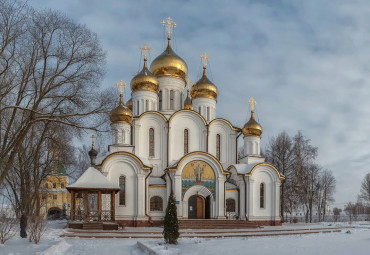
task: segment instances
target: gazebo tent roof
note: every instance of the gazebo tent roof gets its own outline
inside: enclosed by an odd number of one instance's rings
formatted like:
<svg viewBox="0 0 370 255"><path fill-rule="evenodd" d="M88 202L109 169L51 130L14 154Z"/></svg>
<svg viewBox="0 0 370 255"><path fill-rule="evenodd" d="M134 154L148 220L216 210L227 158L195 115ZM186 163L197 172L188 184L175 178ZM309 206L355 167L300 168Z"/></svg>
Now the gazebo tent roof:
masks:
<svg viewBox="0 0 370 255"><path fill-rule="evenodd" d="M89 189L102 190L120 190L119 186L112 183L98 170L93 167L89 167L79 178L76 182L66 187L69 190Z"/></svg>

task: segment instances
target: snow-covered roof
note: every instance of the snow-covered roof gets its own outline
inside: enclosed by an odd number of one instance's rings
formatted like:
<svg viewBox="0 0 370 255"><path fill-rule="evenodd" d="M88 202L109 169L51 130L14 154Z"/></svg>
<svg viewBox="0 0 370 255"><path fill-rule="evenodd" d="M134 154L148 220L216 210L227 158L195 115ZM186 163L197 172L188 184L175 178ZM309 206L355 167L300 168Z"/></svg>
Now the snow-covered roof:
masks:
<svg viewBox="0 0 370 255"><path fill-rule="evenodd" d="M72 184L67 186L67 189L101 189L120 190L119 186L112 183L98 170L93 167L89 167L78 179L75 183Z"/></svg>
<svg viewBox="0 0 370 255"><path fill-rule="evenodd" d="M166 183L162 178L158 177L150 177L149 180L149 185L165 185Z"/></svg>
<svg viewBox="0 0 370 255"><path fill-rule="evenodd" d="M237 186L231 183L227 182L226 185L226 189L237 189Z"/></svg>
<svg viewBox="0 0 370 255"><path fill-rule="evenodd" d="M250 172L253 168L254 167L260 163L254 163L252 164L236 164L232 165L236 170L238 174L245 174L250 173Z"/></svg>

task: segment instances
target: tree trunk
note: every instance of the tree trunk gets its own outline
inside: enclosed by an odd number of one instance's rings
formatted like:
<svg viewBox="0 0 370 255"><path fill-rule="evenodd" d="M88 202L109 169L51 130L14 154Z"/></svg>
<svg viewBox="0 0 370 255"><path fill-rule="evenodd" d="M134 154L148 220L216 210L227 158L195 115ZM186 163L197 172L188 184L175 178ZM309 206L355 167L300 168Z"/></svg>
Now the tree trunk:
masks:
<svg viewBox="0 0 370 255"><path fill-rule="evenodd" d="M27 220L28 220L26 215L24 214L22 214L20 220L20 234L21 238L27 238L27 231L26 233L27 225Z"/></svg>

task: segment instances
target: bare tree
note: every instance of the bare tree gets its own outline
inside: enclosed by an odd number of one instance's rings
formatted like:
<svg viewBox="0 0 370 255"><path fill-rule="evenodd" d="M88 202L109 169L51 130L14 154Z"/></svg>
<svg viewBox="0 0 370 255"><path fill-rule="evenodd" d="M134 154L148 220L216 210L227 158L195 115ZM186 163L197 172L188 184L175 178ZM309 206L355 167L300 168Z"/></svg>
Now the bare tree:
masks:
<svg viewBox="0 0 370 255"><path fill-rule="evenodd" d="M369 173L367 174L366 174L362 182L361 187L360 193L359 195L359 199L365 203L369 206L370 206L370 173Z"/></svg>
<svg viewBox="0 0 370 255"><path fill-rule="evenodd" d="M0 240L1 244L3 244L8 240L15 236L16 230L15 232L16 228L17 221L14 217L10 211L8 207L6 207L4 203L0 204Z"/></svg>
<svg viewBox="0 0 370 255"><path fill-rule="evenodd" d="M99 129L104 125L108 112L112 107L109 98L106 93L100 92L99 85L104 72L105 54L96 35L84 26L76 24L65 16L55 11L37 11L32 9L25 4L8 0L0 0L0 28L0 41L2 49L0 49L0 72L4 73L0 79L1 94L0 99L0 184L4 181L14 163L17 152L22 143L37 123L57 123L75 128L75 130L84 128Z"/></svg>
<svg viewBox="0 0 370 255"><path fill-rule="evenodd" d="M319 193L318 204L319 221L323 220L324 221L325 221L326 213L328 204L335 201L333 196L335 191L336 185L336 180L331 170L324 170L320 175L318 186Z"/></svg>
<svg viewBox="0 0 370 255"><path fill-rule="evenodd" d="M287 205L288 198L286 198L286 185L291 186L292 178L294 178L294 172L293 168L294 164L293 143L289 135L284 131L274 137L271 138L267 146L266 153L267 160L277 167L278 170L286 177L286 181L282 183L281 187L281 191L280 202L281 200L280 209L280 213L283 221L285 221L284 216L284 209Z"/></svg>
<svg viewBox="0 0 370 255"><path fill-rule="evenodd" d="M334 218L334 222L337 222L339 219L340 214L342 211L343 210L335 207L333 210Z"/></svg>

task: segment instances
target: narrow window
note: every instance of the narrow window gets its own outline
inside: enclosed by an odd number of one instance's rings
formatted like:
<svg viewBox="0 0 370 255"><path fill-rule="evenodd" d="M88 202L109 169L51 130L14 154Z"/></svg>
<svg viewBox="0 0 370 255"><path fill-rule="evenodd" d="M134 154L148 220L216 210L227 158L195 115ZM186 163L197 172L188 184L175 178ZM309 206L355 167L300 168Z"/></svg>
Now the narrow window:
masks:
<svg viewBox="0 0 370 255"><path fill-rule="evenodd" d="M162 108L162 91L160 91L159 94L159 109L161 112Z"/></svg>
<svg viewBox="0 0 370 255"><path fill-rule="evenodd" d="M139 109L139 105L140 103L138 99L137 104L137 114L138 116L140 112Z"/></svg>
<svg viewBox="0 0 370 255"><path fill-rule="evenodd" d="M125 176L120 176L119 179L119 185L120 189L119 194L119 205L125 205Z"/></svg>
<svg viewBox="0 0 370 255"><path fill-rule="evenodd" d="M170 92L170 110L174 110L174 92L172 89Z"/></svg>
<svg viewBox="0 0 370 255"><path fill-rule="evenodd" d="M260 208L264 208L264 192L265 186L264 188L264 183L261 183L260 186Z"/></svg>
<svg viewBox="0 0 370 255"><path fill-rule="evenodd" d="M155 147L154 138L154 130L155 129L151 128L149 130L149 157L154 157L155 155L154 151Z"/></svg>
<svg viewBox="0 0 370 255"><path fill-rule="evenodd" d="M198 110L199 114L201 114L201 107L199 107Z"/></svg>
<svg viewBox="0 0 370 255"><path fill-rule="evenodd" d="M208 107L206 108L207 112L206 114L207 116L207 121L211 120L210 119L210 107Z"/></svg>
<svg viewBox="0 0 370 255"><path fill-rule="evenodd" d="M48 189L49 187L48 188L48 183L45 183L44 186L44 188Z"/></svg>
<svg viewBox="0 0 370 255"><path fill-rule="evenodd" d="M184 102L184 95L182 91L181 93L180 97L181 95L180 100L180 108L181 110L184 106L183 104Z"/></svg>
<svg viewBox="0 0 370 255"><path fill-rule="evenodd" d="M189 150L189 145L188 141L189 143L188 134L188 129L185 129L184 132L184 155L188 154Z"/></svg>
<svg viewBox="0 0 370 255"><path fill-rule="evenodd" d="M149 111L149 100L146 100L145 103L145 111Z"/></svg>
<svg viewBox="0 0 370 255"><path fill-rule="evenodd" d="M64 182L63 182L59 185L61 185L61 189L62 189L66 188L64 186Z"/></svg>
<svg viewBox="0 0 370 255"><path fill-rule="evenodd" d="M217 134L216 137L216 157L219 161L221 157L220 152L220 148L221 138L220 134Z"/></svg>
<svg viewBox="0 0 370 255"><path fill-rule="evenodd" d="M53 200L57 200L57 195L53 195Z"/></svg>
<svg viewBox="0 0 370 255"><path fill-rule="evenodd" d="M150 211L163 211L163 199L161 197L157 196L153 196L150 200Z"/></svg>
<svg viewBox="0 0 370 255"><path fill-rule="evenodd" d="M226 200L226 212L233 212L237 211L235 209L236 205L235 207L236 202L235 204L235 199L230 198Z"/></svg>
<svg viewBox="0 0 370 255"><path fill-rule="evenodd" d="M53 182L53 189L56 189L56 184L57 183Z"/></svg>

